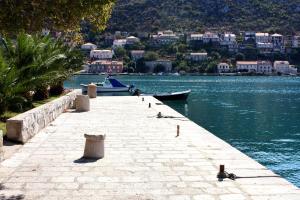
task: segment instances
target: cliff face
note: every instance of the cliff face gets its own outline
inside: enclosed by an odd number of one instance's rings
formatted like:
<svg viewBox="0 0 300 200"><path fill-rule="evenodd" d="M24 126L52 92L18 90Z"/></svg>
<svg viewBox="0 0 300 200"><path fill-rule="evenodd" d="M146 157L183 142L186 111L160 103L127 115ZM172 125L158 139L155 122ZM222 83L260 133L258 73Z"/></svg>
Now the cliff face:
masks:
<svg viewBox="0 0 300 200"><path fill-rule="evenodd" d="M271 31L291 32L296 31L300 31L300 0L119 0L116 4L109 25L108 30L112 31L116 30L127 31L154 31L162 29L167 29L193 31L201 29L212 28L237 31L242 30Z"/></svg>

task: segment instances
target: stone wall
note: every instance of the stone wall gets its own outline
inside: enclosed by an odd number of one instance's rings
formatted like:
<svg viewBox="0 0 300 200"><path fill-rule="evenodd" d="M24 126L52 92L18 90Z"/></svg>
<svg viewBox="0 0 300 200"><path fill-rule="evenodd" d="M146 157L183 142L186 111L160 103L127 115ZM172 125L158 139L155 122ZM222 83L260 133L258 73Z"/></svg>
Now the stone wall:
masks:
<svg viewBox="0 0 300 200"><path fill-rule="evenodd" d="M19 142L25 143L42 129L46 127L50 123L54 120L62 113L67 109L73 106L76 95L81 94L81 90L74 90L66 95L59 98L53 101L31 110L21 114L9 119L6 124L7 131L7 135L8 139Z"/></svg>
<svg viewBox="0 0 300 200"><path fill-rule="evenodd" d="M3 133L1 129L0 131L0 163L3 159L3 152L4 154L3 149Z"/></svg>

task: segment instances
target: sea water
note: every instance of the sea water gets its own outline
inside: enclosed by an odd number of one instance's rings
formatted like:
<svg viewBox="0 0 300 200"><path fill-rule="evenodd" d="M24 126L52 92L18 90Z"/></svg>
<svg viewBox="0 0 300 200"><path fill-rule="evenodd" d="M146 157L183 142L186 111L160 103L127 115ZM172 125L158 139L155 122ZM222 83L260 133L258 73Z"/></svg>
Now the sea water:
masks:
<svg viewBox="0 0 300 200"><path fill-rule="evenodd" d="M133 84L144 92L161 92L178 91L190 89L193 90L187 101L182 101L164 102L187 117L246 154L296 185L300 188L300 77L243 77L239 76L231 77L205 76L118 76L117 79L126 84ZM78 75L65 83L65 87L75 88L79 88L81 83L99 82L104 80L104 76Z"/></svg>

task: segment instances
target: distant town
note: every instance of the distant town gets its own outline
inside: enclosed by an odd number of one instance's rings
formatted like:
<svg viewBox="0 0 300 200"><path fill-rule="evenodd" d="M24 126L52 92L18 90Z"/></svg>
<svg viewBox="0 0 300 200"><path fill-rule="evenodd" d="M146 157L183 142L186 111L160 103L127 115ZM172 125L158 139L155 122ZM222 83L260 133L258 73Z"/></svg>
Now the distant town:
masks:
<svg viewBox="0 0 300 200"><path fill-rule="evenodd" d="M277 33L243 32L238 34L209 32L199 33L176 33L170 30L156 32L156 34L140 33L132 35L126 32L117 31L113 34L103 35L100 40L96 44L89 42L82 45L81 49L87 57L86 64L82 73L89 73L93 74L104 73L167 73L178 73L182 74L189 73L201 73L227 75L299 75L300 69L300 35L286 36Z"/></svg>

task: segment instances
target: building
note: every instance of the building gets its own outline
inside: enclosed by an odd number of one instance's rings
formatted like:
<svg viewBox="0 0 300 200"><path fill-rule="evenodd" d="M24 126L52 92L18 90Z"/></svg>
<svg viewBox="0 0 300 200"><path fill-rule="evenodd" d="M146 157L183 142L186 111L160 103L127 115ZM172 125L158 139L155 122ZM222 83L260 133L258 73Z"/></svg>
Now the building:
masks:
<svg viewBox="0 0 300 200"><path fill-rule="evenodd" d="M256 61L237 61L236 66L237 70L241 72L257 72L257 68L258 62Z"/></svg>
<svg viewBox="0 0 300 200"><path fill-rule="evenodd" d="M245 32L244 33L244 39L245 41L250 40L255 40L255 35L257 34L253 31L247 31Z"/></svg>
<svg viewBox="0 0 300 200"><path fill-rule="evenodd" d="M256 43L268 43L270 42L270 38L269 33L256 33L255 35L255 39Z"/></svg>
<svg viewBox="0 0 300 200"><path fill-rule="evenodd" d="M273 50L276 51L284 53L284 39L283 35L279 34L275 34L271 35L271 41L273 44Z"/></svg>
<svg viewBox="0 0 300 200"><path fill-rule="evenodd" d="M130 36L126 38L126 43L127 45L131 45L137 43L141 42L140 41L140 39L136 37L132 36Z"/></svg>
<svg viewBox="0 0 300 200"><path fill-rule="evenodd" d="M256 43L256 46L259 51L260 54L265 54L272 53L273 51L273 44L269 42L270 43L263 43L260 42Z"/></svg>
<svg viewBox="0 0 300 200"><path fill-rule="evenodd" d="M123 62L118 61L102 60L98 60L93 62L89 65L88 70L89 73L122 73L123 71Z"/></svg>
<svg viewBox="0 0 300 200"><path fill-rule="evenodd" d="M206 53L191 53L186 57L190 60L196 62L200 62L206 60L207 60L207 55L209 55L205 52Z"/></svg>
<svg viewBox="0 0 300 200"><path fill-rule="evenodd" d="M131 58L135 61L144 57L145 53L145 51L143 50L132 50L131 53Z"/></svg>
<svg viewBox="0 0 300 200"><path fill-rule="evenodd" d="M187 42L198 41L203 41L203 34L197 33L194 33L190 34L187 38Z"/></svg>
<svg viewBox="0 0 300 200"><path fill-rule="evenodd" d="M286 74L297 74L297 69L295 67L291 66L290 66L288 61L275 61L274 64L274 69L277 73Z"/></svg>
<svg viewBox="0 0 300 200"><path fill-rule="evenodd" d="M269 61L258 61L257 64L257 73L266 74L271 74L273 71L273 66L271 62Z"/></svg>
<svg viewBox="0 0 300 200"><path fill-rule="evenodd" d="M300 36L293 36L292 41L292 47L295 48L299 48L300 45L299 44Z"/></svg>
<svg viewBox="0 0 300 200"><path fill-rule="evenodd" d="M224 35L223 33L220 44L223 45L228 45L235 44L236 42L236 35L231 33L225 33Z"/></svg>
<svg viewBox="0 0 300 200"><path fill-rule="evenodd" d="M217 67L218 69L218 73L225 73L230 71L230 66L226 63L219 63Z"/></svg>
<svg viewBox="0 0 300 200"><path fill-rule="evenodd" d="M113 51L111 50L91 50L90 55L90 59L95 60L112 59L113 55Z"/></svg>
<svg viewBox="0 0 300 200"><path fill-rule="evenodd" d="M124 47L126 45L127 41L126 39L117 39L113 41L113 48L122 47Z"/></svg>
<svg viewBox="0 0 300 200"><path fill-rule="evenodd" d="M81 50L85 50L89 51L97 49L97 46L94 44L90 43L86 43L81 46Z"/></svg>
<svg viewBox="0 0 300 200"><path fill-rule="evenodd" d="M152 39L154 42L155 43L160 45L164 45L173 43L179 40L179 38L173 31L169 30L165 31L161 31L156 34L158 35L152 35Z"/></svg>
<svg viewBox="0 0 300 200"><path fill-rule="evenodd" d="M211 43L209 42L214 43L218 43L220 42L220 38L219 38L218 34L210 32L205 32L203 35L203 43Z"/></svg>
<svg viewBox="0 0 300 200"><path fill-rule="evenodd" d="M155 61L147 61L145 62L145 66L148 67L148 72L149 72L153 73L156 66L157 67L158 65L162 65L164 68L164 72L171 72L172 70L172 61L168 60L159 60Z"/></svg>

